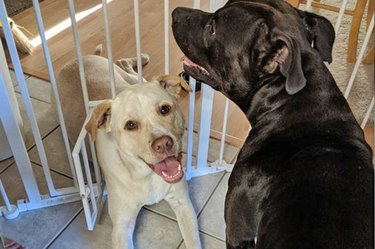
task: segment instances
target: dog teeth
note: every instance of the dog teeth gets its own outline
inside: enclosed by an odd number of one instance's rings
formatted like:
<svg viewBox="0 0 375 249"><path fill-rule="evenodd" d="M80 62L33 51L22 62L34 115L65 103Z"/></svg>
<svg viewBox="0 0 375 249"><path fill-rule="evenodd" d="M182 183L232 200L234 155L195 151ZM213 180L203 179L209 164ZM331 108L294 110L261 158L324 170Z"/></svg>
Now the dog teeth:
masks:
<svg viewBox="0 0 375 249"><path fill-rule="evenodd" d="M204 68L200 66L198 68L205 74L209 74L207 70Z"/></svg>
<svg viewBox="0 0 375 249"><path fill-rule="evenodd" d="M192 67L192 66L197 68L203 73L209 75L208 71L204 68L196 64L190 64L184 60L183 63L184 64L188 66Z"/></svg>
<svg viewBox="0 0 375 249"><path fill-rule="evenodd" d="M163 170L161 173L164 177L168 179L172 179L179 175L181 171L181 165L179 165L178 172L175 174L171 176L167 175Z"/></svg>

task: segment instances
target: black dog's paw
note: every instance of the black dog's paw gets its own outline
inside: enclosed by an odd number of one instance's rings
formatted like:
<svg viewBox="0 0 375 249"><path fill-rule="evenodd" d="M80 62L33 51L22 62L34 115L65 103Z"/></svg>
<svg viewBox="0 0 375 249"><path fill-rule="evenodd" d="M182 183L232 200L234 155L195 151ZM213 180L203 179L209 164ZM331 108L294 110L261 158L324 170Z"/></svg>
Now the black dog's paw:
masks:
<svg viewBox="0 0 375 249"><path fill-rule="evenodd" d="M180 77L186 81L187 82L189 82L189 78L190 78L189 74L188 74L184 71L183 71L179 74L179 78ZM195 91L197 92L201 90L201 82L197 80L196 83Z"/></svg>
<svg viewBox="0 0 375 249"><path fill-rule="evenodd" d="M255 239L250 239L252 240L244 240L240 242L240 244L234 247L228 244L227 245L227 249L255 249Z"/></svg>

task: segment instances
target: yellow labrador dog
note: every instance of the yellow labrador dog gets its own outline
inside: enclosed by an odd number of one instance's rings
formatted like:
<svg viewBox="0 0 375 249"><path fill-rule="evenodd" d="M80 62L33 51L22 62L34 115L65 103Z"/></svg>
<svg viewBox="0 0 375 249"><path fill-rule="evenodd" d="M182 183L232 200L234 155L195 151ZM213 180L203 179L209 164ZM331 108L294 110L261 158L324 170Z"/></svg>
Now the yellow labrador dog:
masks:
<svg viewBox="0 0 375 249"><path fill-rule="evenodd" d="M187 248L201 248L196 215L189 197L187 185L181 165L181 141L184 131L184 119L177 103L177 96L181 89L180 82L167 76L161 76L157 80L127 86L114 100L107 100L98 105L94 110L91 118L86 125L87 130L95 141L98 159L104 175L108 189L109 212L113 225L112 240L113 248L134 248L133 233L136 222L136 218L142 206L156 203L164 199L168 202L176 214L179 226Z"/></svg>
<svg viewBox="0 0 375 249"><path fill-rule="evenodd" d="M114 62L115 85L118 96L113 100L108 100L98 105L86 127L95 141L98 158L107 184L109 196L109 211L113 224L113 248L134 248L132 237L137 215L143 205L156 203L163 199L167 200L176 214L187 248L201 248L201 244L199 239L196 215L192 206L181 166L181 138L184 132L184 121L183 116L177 104L177 97L182 85L186 90L189 86L178 78L167 76L159 76L151 82L143 83L138 83L138 75L134 68L136 64L136 58L125 58ZM77 61L71 61L62 69L57 78L58 90L70 142L74 145L86 118L80 83L80 76ZM85 55L83 59L89 99L94 100L107 99L111 97L108 60L101 56L103 46L99 45L93 55ZM149 60L148 54L142 54L142 65L148 64ZM52 98L52 104L56 105Z"/></svg>

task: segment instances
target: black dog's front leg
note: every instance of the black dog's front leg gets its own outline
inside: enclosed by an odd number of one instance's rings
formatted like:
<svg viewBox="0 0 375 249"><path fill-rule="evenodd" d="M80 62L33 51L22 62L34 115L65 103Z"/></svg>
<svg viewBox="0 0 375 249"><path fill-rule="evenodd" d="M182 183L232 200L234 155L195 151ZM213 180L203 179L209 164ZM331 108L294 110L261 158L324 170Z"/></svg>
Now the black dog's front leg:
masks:
<svg viewBox="0 0 375 249"><path fill-rule="evenodd" d="M255 239L252 239L248 241L241 241L239 245L234 247L231 245L227 243L226 245L227 249L255 249Z"/></svg>
<svg viewBox="0 0 375 249"><path fill-rule="evenodd" d="M226 198L225 216L226 224L226 237L227 249L250 249L255 248L255 243L254 239L256 236L256 220L255 207L249 208L251 202L254 206L255 200L247 197L248 195L245 190L236 189L232 191L228 191Z"/></svg>
<svg viewBox="0 0 375 249"><path fill-rule="evenodd" d="M234 181L229 180L229 188L226 196L225 207L226 235L227 249L246 249L255 248L254 238L256 237L257 231L256 213L258 200L256 190L256 188L249 188L248 179L244 179L247 177L242 177L240 182L238 178ZM234 172L232 172L231 178L239 175Z"/></svg>

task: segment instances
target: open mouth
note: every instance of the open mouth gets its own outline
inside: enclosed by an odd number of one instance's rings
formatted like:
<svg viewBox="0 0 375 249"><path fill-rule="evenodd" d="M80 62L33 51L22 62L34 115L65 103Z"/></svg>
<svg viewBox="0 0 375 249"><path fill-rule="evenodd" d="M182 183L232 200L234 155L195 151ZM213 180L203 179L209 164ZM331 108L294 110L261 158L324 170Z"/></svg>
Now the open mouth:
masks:
<svg viewBox="0 0 375 249"><path fill-rule="evenodd" d="M163 178L166 182L171 183L175 183L179 181L183 178L184 174L181 164L182 154L180 153L177 157L173 156L168 157L161 161L155 164L148 164L151 169L157 174Z"/></svg>
<svg viewBox="0 0 375 249"><path fill-rule="evenodd" d="M193 77L198 80L203 82L208 83L213 81L213 78L207 70L203 67L197 64L192 61L185 55L180 59L183 61L183 67L186 72Z"/></svg>

